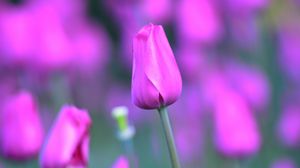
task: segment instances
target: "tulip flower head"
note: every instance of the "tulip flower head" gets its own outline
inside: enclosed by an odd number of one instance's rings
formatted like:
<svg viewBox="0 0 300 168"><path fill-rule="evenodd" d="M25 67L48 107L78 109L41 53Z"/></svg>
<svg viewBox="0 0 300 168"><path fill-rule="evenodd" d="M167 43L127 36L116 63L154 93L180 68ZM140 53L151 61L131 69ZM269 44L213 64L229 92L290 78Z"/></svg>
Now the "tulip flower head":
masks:
<svg viewBox="0 0 300 168"><path fill-rule="evenodd" d="M163 106L167 106L175 102L179 96L181 92L182 86L182 81L180 73L173 53L165 33L162 26L150 24L145 26L138 32L133 41L133 59L132 82L132 96L134 104L141 108L146 109L155 109L159 108Z"/></svg>
<svg viewBox="0 0 300 168"><path fill-rule="evenodd" d="M41 153L40 160L40 164L42 168L65 168L70 166L75 167L86 168L88 164L89 146L89 129L91 125L91 120L89 116L87 111L79 109L75 107L71 106L64 106L61 110L45 142L44 147Z"/></svg>
<svg viewBox="0 0 300 168"><path fill-rule="evenodd" d="M42 144L44 136L44 133L38 112L37 104L30 93L23 91L9 98L4 102L2 110L0 113L0 150L3 155L10 158L15 159L27 159L34 156L38 154Z"/></svg>

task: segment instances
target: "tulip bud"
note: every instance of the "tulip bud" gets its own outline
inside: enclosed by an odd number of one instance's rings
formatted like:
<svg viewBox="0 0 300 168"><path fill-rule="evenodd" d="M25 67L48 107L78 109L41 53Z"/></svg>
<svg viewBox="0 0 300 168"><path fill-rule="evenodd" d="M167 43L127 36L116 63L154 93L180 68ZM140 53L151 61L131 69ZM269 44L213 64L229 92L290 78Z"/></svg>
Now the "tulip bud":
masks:
<svg viewBox="0 0 300 168"><path fill-rule="evenodd" d="M91 125L91 120L89 116L87 111L79 109L73 106L64 106L61 110L51 130L48 135L41 153L40 160L40 164L42 168L64 168L69 166L74 167L84 167L84 168L88 166L89 144L89 129Z"/></svg>
<svg viewBox="0 0 300 168"><path fill-rule="evenodd" d="M171 48L165 33L162 26L158 25L149 24L141 29L134 38L133 43L133 60L132 83L132 95L134 104L141 108L148 109L154 109L159 108L162 106L167 106L175 102L179 96L181 92L182 86L182 79Z"/></svg>
<svg viewBox="0 0 300 168"><path fill-rule="evenodd" d="M235 158L246 157L255 153L259 150L261 142L260 135L255 121L245 101L239 95L235 93L230 91L226 91L219 96L216 101L215 108L215 125L216 133L215 131L216 139L216 144L217 148L220 152L226 156Z"/></svg>
<svg viewBox="0 0 300 168"><path fill-rule="evenodd" d="M15 159L26 159L38 154L43 141L44 133L38 112L37 104L30 93L23 91L9 98L4 102L2 110L0 113L0 149L2 154L7 157Z"/></svg>
<svg viewBox="0 0 300 168"><path fill-rule="evenodd" d="M116 161L112 167L113 168L129 168L129 162L124 156L120 156L117 161Z"/></svg>

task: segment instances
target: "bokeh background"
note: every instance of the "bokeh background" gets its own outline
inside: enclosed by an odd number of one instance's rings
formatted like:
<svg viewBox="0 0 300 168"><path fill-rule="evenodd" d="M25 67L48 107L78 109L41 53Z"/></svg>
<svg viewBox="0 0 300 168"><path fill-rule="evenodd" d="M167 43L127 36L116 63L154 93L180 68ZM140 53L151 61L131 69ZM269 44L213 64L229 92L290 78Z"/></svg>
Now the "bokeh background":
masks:
<svg viewBox="0 0 300 168"><path fill-rule="evenodd" d="M278 164L300 166L300 8L300 0L9 0L0 0L0 105L9 96L25 90L33 95L36 101L45 132L48 131L62 105L71 104L88 110L93 120L93 125L91 131L90 168L110 168L120 155L127 155L117 136L116 122L111 118L111 111L114 106L124 105L129 108L129 120L136 130L133 143L139 168L170 168L170 163L158 113L154 110L142 110L132 105L130 91L132 56L132 39L139 29L150 22L163 25L179 66L183 79L183 93L177 102L168 108L182 165L185 168L205 168L234 167L236 160L240 160L242 168L264 168L268 167L287 168ZM236 157L241 153L230 155L218 150L215 121L216 101L225 102L237 107L236 111L250 111L257 128L261 142L255 151L241 151L244 156ZM17 160L3 156L0 160L0 168L38 168L38 155L26 160ZM224 87L233 93L238 100L227 97L216 98ZM232 123L233 127L228 127L228 138L235 127L241 126L238 121Z"/></svg>

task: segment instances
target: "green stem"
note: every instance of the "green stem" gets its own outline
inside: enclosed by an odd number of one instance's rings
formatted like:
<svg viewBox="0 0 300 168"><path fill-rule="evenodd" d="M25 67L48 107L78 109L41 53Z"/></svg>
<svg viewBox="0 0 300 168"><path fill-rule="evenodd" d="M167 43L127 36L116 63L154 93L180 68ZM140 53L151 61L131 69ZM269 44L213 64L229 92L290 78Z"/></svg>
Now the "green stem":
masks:
<svg viewBox="0 0 300 168"><path fill-rule="evenodd" d="M179 161L179 160L176 149L175 142L174 140L171 126L168 114L166 107L162 107L158 109L163 127L167 142L170 155L172 166L172 168L179 168L181 167Z"/></svg>
<svg viewBox="0 0 300 168"><path fill-rule="evenodd" d="M233 160L234 168L242 168L242 164L240 160L236 159L237 160Z"/></svg>
<svg viewBox="0 0 300 168"><path fill-rule="evenodd" d="M136 161L135 152L133 144L132 139L127 139L129 140L123 140L123 144L125 149L125 151L130 163L130 168L138 168L137 162Z"/></svg>

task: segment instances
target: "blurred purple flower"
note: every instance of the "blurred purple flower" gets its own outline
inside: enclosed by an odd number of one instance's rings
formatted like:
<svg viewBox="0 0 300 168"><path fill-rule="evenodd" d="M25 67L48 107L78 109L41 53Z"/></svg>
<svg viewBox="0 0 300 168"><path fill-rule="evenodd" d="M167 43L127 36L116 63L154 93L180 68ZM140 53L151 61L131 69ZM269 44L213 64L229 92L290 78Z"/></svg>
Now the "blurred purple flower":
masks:
<svg viewBox="0 0 300 168"><path fill-rule="evenodd" d="M297 167L294 162L294 161L291 160L286 158L281 159L277 160L272 163L271 168L295 168Z"/></svg>
<svg viewBox="0 0 300 168"><path fill-rule="evenodd" d="M232 38L233 38L234 44L245 49L247 49L253 51L253 49L257 49L259 47L260 43L260 34L261 36L260 28L260 24L258 19L255 15L251 15L245 14L247 15L237 14L232 14L229 19Z"/></svg>
<svg viewBox="0 0 300 168"><path fill-rule="evenodd" d="M47 4L40 4L35 6L34 13L34 17L36 20L37 25L36 26L36 34L38 39L37 42L37 47L36 54L35 65L39 68L47 70L54 70L66 68L72 61L72 57L74 54L70 41L64 29L63 24L60 16L54 8L46 3Z"/></svg>
<svg viewBox="0 0 300 168"><path fill-rule="evenodd" d="M175 138L179 153L180 157L181 158L186 162L190 162L196 159L197 160L198 160L201 153L202 145L203 138L201 134L202 134L201 130L198 129L200 128L195 126L197 125L190 125L186 127L182 127L181 129L177 129L175 133Z"/></svg>
<svg viewBox="0 0 300 168"><path fill-rule="evenodd" d="M281 141L286 145L290 147L297 146L299 146L300 140L300 108L298 105L288 104L284 106L283 109L282 115L279 121L278 130L278 134Z"/></svg>
<svg viewBox="0 0 300 168"><path fill-rule="evenodd" d="M228 83L224 75L225 74L223 74L217 70L212 70L212 71L206 74L207 75L202 82L201 91L203 98L204 109L205 109L208 111L213 111L215 101L220 94L224 92L228 89Z"/></svg>
<svg viewBox="0 0 300 168"><path fill-rule="evenodd" d="M45 142L43 149L40 155L40 166L43 168L64 168L69 166L74 167L88 167L89 147L89 130L92 122L87 111L79 109L73 106L64 106L59 113L57 118L50 131Z"/></svg>
<svg viewBox="0 0 300 168"><path fill-rule="evenodd" d="M239 92L250 104L252 106L257 109L261 110L263 109L268 105L270 97L270 85L266 75L265 75L260 71L259 70L252 67L235 62L230 62L225 65L225 74L227 77L232 88Z"/></svg>
<svg viewBox="0 0 300 168"><path fill-rule="evenodd" d="M180 0L177 5L177 10L178 10L176 18L177 29L179 36L179 38L182 43L191 42L200 42L209 43L214 42L219 39L221 34L222 30L217 12L215 9L214 2L209 0Z"/></svg>
<svg viewBox="0 0 300 168"><path fill-rule="evenodd" d="M178 55L178 62L179 66L182 71L182 74L185 79L190 82L197 83L198 80L199 82L200 77L204 75L207 71L208 67L207 63L208 64L206 59L207 55L197 47L184 46L182 47L181 47L177 50L176 55Z"/></svg>
<svg viewBox="0 0 300 168"><path fill-rule="evenodd" d="M147 20L149 22L159 23L161 24L166 22L170 20L172 9L172 4L173 6L172 0L141 0L139 6L146 21Z"/></svg>
<svg viewBox="0 0 300 168"><path fill-rule="evenodd" d="M280 49L279 62L287 75L290 79L290 80L299 82L300 80L300 49L299 47L300 43L300 39L299 26L297 27L296 25L290 24L283 24L286 26L281 27L279 31L279 45Z"/></svg>
<svg viewBox="0 0 300 168"><path fill-rule="evenodd" d="M260 148L261 142L260 134L255 119L252 114L247 104L244 99L234 92L229 90L227 90L219 95L215 101L215 112L214 116L215 120L215 140L216 146L218 151L228 157L238 158L245 157L252 155L258 152Z"/></svg>
<svg viewBox="0 0 300 168"><path fill-rule="evenodd" d="M187 86L183 88L183 92L180 98L177 103L170 107L170 111L172 111L174 124L174 132L175 138L179 153L184 162L190 162L195 159L199 159L202 153L203 137L202 123L203 125L203 113L200 90L198 86ZM183 112L184 112L185 117L181 117Z"/></svg>
<svg viewBox="0 0 300 168"><path fill-rule="evenodd" d="M54 10L55 10L56 14L58 14L63 21L63 22L72 21L76 20L81 17L84 16L87 8L87 4L86 1L78 0L42 0L44 1L36 0L23 0L27 2L24 2L24 3L35 6L46 5Z"/></svg>
<svg viewBox="0 0 300 168"><path fill-rule="evenodd" d="M143 26L144 22L142 18L139 18L140 15L138 15L135 8L134 7L133 2L129 1L107 0L105 2L106 6L114 17L114 19L120 28L120 35L121 37L120 42L120 46L118 54L119 58L120 56L122 61L127 68L131 68L132 66L132 59L133 61L132 52L132 40L136 34L137 31Z"/></svg>
<svg viewBox="0 0 300 168"><path fill-rule="evenodd" d="M37 102L33 98L31 94L25 91L19 93L10 97L4 102L2 110L0 113L0 145L1 153L5 156L14 159L26 159L35 156L39 151L43 141L44 135L44 131L41 122L37 105Z"/></svg>
<svg viewBox="0 0 300 168"><path fill-rule="evenodd" d="M175 102L178 98L181 92L182 82L180 73L173 53L163 28L164 27L150 24L141 29L138 33L134 39L133 44L133 55L132 86L132 97L134 104L141 108L148 109L154 109L158 108L162 106L167 106Z"/></svg>
<svg viewBox="0 0 300 168"><path fill-rule="evenodd" d="M26 8L7 6L6 8L0 9L0 37L1 35L0 44L0 53L1 53L0 57L2 57L1 61L14 65L19 64L23 65L27 64L32 61L32 57L36 48L36 43L34 33L35 33L34 28L34 20L31 16L30 10Z"/></svg>
<svg viewBox="0 0 300 168"><path fill-rule="evenodd" d="M112 167L113 168L129 168L129 162L126 157L122 156L120 156L116 161Z"/></svg>
<svg viewBox="0 0 300 168"><path fill-rule="evenodd" d="M94 74L98 67L104 69L105 65L107 64L110 52L110 42L109 38L104 29L98 25L87 24L82 22L81 21L77 27L76 25L75 31L77 31L72 34L71 40L73 44L73 49L75 58L73 59L76 66L80 70L86 75L87 73L94 72Z"/></svg>
<svg viewBox="0 0 300 168"><path fill-rule="evenodd" d="M269 3L269 0L227 0L225 1L228 8L230 10L234 12L236 12L240 14L244 13L253 12L253 11L266 8Z"/></svg>

